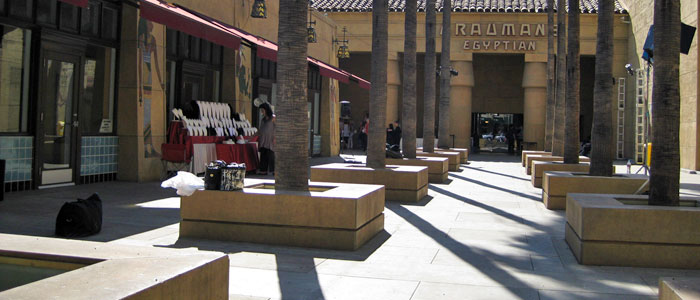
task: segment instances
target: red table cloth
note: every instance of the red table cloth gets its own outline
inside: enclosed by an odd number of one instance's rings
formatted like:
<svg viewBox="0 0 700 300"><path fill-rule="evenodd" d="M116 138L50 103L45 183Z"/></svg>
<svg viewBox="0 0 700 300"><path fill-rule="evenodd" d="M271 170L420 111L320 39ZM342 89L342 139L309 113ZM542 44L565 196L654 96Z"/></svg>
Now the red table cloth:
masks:
<svg viewBox="0 0 700 300"><path fill-rule="evenodd" d="M246 144L217 144L216 149L217 159L225 161L227 163L246 163L246 171L252 171L257 169L258 164L257 145L252 143Z"/></svg>

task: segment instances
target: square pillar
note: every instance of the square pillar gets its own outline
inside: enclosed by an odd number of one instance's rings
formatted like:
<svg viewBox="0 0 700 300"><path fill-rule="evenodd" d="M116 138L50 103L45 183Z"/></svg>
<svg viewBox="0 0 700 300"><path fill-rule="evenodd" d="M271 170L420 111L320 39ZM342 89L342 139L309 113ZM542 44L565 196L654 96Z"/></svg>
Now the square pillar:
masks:
<svg viewBox="0 0 700 300"><path fill-rule="evenodd" d="M336 156L340 154L340 125L339 121L340 117L339 90L339 84L337 80L324 77L322 77L322 87L320 111L320 119L321 149L321 156Z"/></svg>
<svg viewBox="0 0 700 300"><path fill-rule="evenodd" d="M452 67L459 73L451 78L450 105L450 134L454 136L454 147L459 148L470 148L472 113L472 87L474 86L473 65L471 60L460 60L451 62Z"/></svg>
<svg viewBox="0 0 700 300"><path fill-rule="evenodd" d="M523 81L522 85L524 93L524 105L523 110L524 114L523 135L523 142L537 142L536 150L540 150L544 149L545 128L546 106L546 100L547 66L546 62L534 62L526 60L524 68Z"/></svg>
<svg viewBox="0 0 700 300"><path fill-rule="evenodd" d="M121 43L119 64L119 89L117 101L118 116L119 154L118 179L126 181L145 181L158 180L161 174L160 151L160 145L165 142L166 102L164 88L166 82L165 63L165 26L144 19L140 19L138 9L131 6L125 5L122 9Z"/></svg>

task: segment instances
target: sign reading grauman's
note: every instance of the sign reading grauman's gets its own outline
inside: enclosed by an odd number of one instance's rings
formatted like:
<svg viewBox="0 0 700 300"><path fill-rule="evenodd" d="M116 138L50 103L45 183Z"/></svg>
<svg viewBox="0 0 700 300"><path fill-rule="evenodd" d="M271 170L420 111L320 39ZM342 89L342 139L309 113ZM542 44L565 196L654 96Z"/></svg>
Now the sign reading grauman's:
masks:
<svg viewBox="0 0 700 300"><path fill-rule="evenodd" d="M546 38L547 34L547 24L526 24L504 23L455 23L454 35L458 37L460 36L475 37L481 37L484 39L470 39L464 40L462 48L465 50L497 50L505 51L509 50L514 51L536 51L537 40ZM557 33L555 25L554 31L555 37Z"/></svg>

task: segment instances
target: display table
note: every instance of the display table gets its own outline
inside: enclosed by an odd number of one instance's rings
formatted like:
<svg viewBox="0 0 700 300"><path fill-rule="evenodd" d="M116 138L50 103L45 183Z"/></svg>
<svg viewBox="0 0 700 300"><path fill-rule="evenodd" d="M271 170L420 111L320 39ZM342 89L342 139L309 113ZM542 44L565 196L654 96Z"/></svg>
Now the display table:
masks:
<svg viewBox="0 0 700 300"><path fill-rule="evenodd" d="M193 152L191 170L193 174L198 174L206 172L206 165L210 162L218 159L215 144L211 143L198 143L193 145Z"/></svg>
<svg viewBox="0 0 700 300"><path fill-rule="evenodd" d="M258 164L257 143L247 143L245 144L216 144L216 153L217 159L225 161L227 163L246 163L246 171L253 171L257 169Z"/></svg>

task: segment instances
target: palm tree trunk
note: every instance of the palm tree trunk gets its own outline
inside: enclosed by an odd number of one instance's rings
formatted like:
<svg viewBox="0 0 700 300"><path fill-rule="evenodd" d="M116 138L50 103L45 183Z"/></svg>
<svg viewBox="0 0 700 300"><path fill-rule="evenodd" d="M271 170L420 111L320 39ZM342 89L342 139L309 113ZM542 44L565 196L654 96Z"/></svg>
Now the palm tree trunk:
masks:
<svg viewBox="0 0 700 300"><path fill-rule="evenodd" d="M435 123L435 113L436 63L436 47L435 43L436 29L436 19L435 0L427 0L425 8L426 14L425 29L426 40L424 70L424 99L423 122L423 151L429 153L434 152L434 145L435 135L434 131Z"/></svg>
<svg viewBox="0 0 700 300"><path fill-rule="evenodd" d="M306 19L308 0L289 0L280 2L280 8L278 30L279 43L277 71L277 95L278 99L276 123L275 129L277 158L275 178L276 189L285 190L295 190L308 191L309 168L308 151L309 143L307 130L308 126L307 107L307 79L308 67L307 58Z"/></svg>
<svg viewBox="0 0 700 300"><path fill-rule="evenodd" d="M565 17L566 5L565 0L557 0L558 4L557 9L557 38L556 89L555 120L553 138L552 154L556 156L563 156L564 152L565 125L565 115L566 109L565 105L566 93L566 15Z"/></svg>
<svg viewBox="0 0 700 300"><path fill-rule="evenodd" d="M651 162L650 188L649 205L679 206L680 157L679 140L680 103L679 84L680 29L680 0L655 0L654 13L654 44L658 46L654 50L654 57L652 107L652 119L651 140L653 144Z"/></svg>
<svg viewBox="0 0 700 300"><path fill-rule="evenodd" d="M450 138L450 83L451 79L450 66L450 52L451 30L451 12L452 8L451 4L451 0L443 0L442 27L442 35L440 85L439 127L438 134L438 147L446 149L451 147Z"/></svg>
<svg viewBox="0 0 700 300"><path fill-rule="evenodd" d="M592 144L590 176L612 176L613 172L613 166L612 119L613 83L612 65L613 61L613 26L614 0L599 0L598 5L598 20L595 75L594 98L594 109L592 135L591 146Z"/></svg>
<svg viewBox="0 0 700 300"><path fill-rule="evenodd" d="M554 0L547 0L547 10L548 30L547 28L548 39L547 46L548 44L547 75L547 87L546 110L545 133L545 140L544 151L551 151L553 142L553 136L555 113L555 88L556 84L555 77L555 66L554 39Z"/></svg>
<svg viewBox="0 0 700 300"><path fill-rule="evenodd" d="M367 161L367 166L371 168L385 168L386 142L386 109L387 87L388 40L388 0L373 0L372 19L372 42L371 65L371 81L372 85L370 91L370 124L368 138Z"/></svg>
<svg viewBox="0 0 700 300"><path fill-rule="evenodd" d="M566 131L564 149L564 163L569 164L575 164L579 163L580 136L579 131L579 120L580 106L579 102L580 78L580 51L579 38L580 34L579 5L579 0L569 0L568 22L567 45L568 52L566 70L567 74L566 93L565 129Z"/></svg>
<svg viewBox="0 0 700 300"><path fill-rule="evenodd" d="M406 0L405 17L404 63L403 81L402 124L403 155L407 158L416 158L416 57L416 42L417 20L417 0Z"/></svg>

